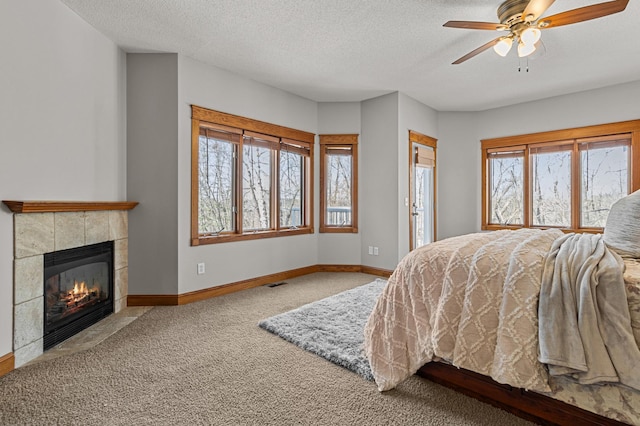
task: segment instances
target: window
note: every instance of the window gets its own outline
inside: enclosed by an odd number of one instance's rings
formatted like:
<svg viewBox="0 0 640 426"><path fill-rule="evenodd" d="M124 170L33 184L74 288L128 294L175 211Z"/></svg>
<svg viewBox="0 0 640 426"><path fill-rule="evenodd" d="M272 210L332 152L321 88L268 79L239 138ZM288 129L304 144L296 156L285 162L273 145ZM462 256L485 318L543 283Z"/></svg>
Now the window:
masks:
<svg viewBox="0 0 640 426"><path fill-rule="evenodd" d="M280 164L279 168L280 172L280 226L284 228L288 227L293 228L303 226L305 176L304 172L308 155L307 150L296 141L282 141L280 152Z"/></svg>
<svg viewBox="0 0 640 426"><path fill-rule="evenodd" d="M530 147L529 152L531 163L532 195L532 218L531 222L532 226L551 227L562 227L567 228L571 227L572 207L571 203L572 187L571 181L572 175L572 144L567 145L555 145L543 147Z"/></svg>
<svg viewBox="0 0 640 426"><path fill-rule="evenodd" d="M487 155L488 159L489 181L490 190L489 195L489 211L490 223L496 224L513 225L522 225L524 222L524 149L515 149L504 151L490 151Z"/></svg>
<svg viewBox="0 0 640 426"><path fill-rule="evenodd" d="M357 135L320 135L320 183L321 189L320 212L320 232L357 232Z"/></svg>
<svg viewBox="0 0 640 426"><path fill-rule="evenodd" d="M300 234L313 232L312 213L312 160L314 135L309 133L192 106L192 245Z"/></svg>
<svg viewBox="0 0 640 426"><path fill-rule="evenodd" d="M580 182L581 215L580 219L581 227L604 227L610 207L615 201L627 195L630 191L629 169L630 159L630 152L628 140L596 140L581 142L579 146L581 175Z"/></svg>
<svg viewBox="0 0 640 426"><path fill-rule="evenodd" d="M272 208L272 181L274 162L278 147L278 139L264 135L250 134L244 136L242 159L242 207L243 231L249 231L268 230L272 228L271 212Z"/></svg>
<svg viewBox="0 0 640 426"><path fill-rule="evenodd" d="M567 230L601 232L612 204L634 190L640 189L640 173L632 173L640 167L640 120L482 141L483 165L483 229L493 229L527 227L555 227Z"/></svg>
<svg viewBox="0 0 640 426"><path fill-rule="evenodd" d="M236 166L237 147L240 141L240 134L200 126L199 131L199 139L198 144L199 148L198 177L199 205L198 226L201 234L219 234L224 231L229 232L235 231L234 210L235 203L234 198L234 178Z"/></svg>

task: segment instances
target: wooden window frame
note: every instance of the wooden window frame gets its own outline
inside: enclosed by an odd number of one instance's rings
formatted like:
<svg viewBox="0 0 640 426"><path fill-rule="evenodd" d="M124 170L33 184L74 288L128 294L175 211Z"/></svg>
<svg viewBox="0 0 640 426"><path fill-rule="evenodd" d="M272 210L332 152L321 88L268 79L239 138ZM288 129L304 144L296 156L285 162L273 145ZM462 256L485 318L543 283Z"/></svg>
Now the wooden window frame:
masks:
<svg viewBox="0 0 640 426"><path fill-rule="evenodd" d="M319 233L358 233L358 134L327 134L319 136L320 144L320 224ZM342 226L328 225L326 222L326 192L327 188L326 183L326 157L325 153L328 146L337 147L343 147L351 150L352 163L351 190L351 226Z"/></svg>
<svg viewBox="0 0 640 426"><path fill-rule="evenodd" d="M530 153L530 148L557 146L561 145L572 144L572 175L571 180L572 188L571 203L572 209L571 226L567 228L558 228L565 232L581 232L602 233L604 228L581 227L580 220L580 162L579 149L581 144L588 140L610 139L616 136L630 137L630 154L629 171L630 193L640 189L640 120L627 121L574 128L498 138L481 140L482 162L482 230L533 228L545 229L550 227L532 226L531 211L531 191L530 184L532 177L532 171ZM513 150L524 147L524 225L507 225L489 224L489 181L488 177L489 165L488 153L495 152Z"/></svg>
<svg viewBox="0 0 640 426"><path fill-rule="evenodd" d="M409 174L409 207L408 211L409 223L409 250L412 250L414 245L413 236L413 225L412 206L414 201L413 196L413 154L413 145L414 143L432 148L435 159L433 169L434 182L433 219L433 236L434 242L437 241L437 156L437 139L431 137L409 129L409 162L408 166Z"/></svg>
<svg viewBox="0 0 640 426"><path fill-rule="evenodd" d="M192 112L191 163L191 246L307 234L314 233L313 212L313 204L314 150L315 134L230 114L191 105ZM199 137L201 128L223 129L240 135L234 179L236 213L234 219L235 225L233 231L220 233L216 235L202 234L198 230L199 207ZM272 150L272 163L270 221L270 229L242 231L242 154L245 138L261 138L260 144L268 143ZM304 168L302 225L297 227L280 227L280 218L279 165L280 159L279 153L282 145L294 146L306 158Z"/></svg>
<svg viewBox="0 0 640 426"><path fill-rule="evenodd" d="M496 148L483 150L483 155L486 159L483 164L486 164L486 171L483 171L483 178L486 179L486 185L482 187L488 189L491 181L489 174L491 170L489 166L490 161L493 154L510 154L509 156L516 158L522 158L523 164L523 192L526 194L528 190L528 179L525 178L528 174L529 167L528 160L528 153L526 145L520 145L503 148ZM523 223L506 225L488 224L491 226L501 226L501 229L517 229L524 226L526 213L528 211L529 201L529 197L525 196L523 198L523 209L522 213ZM490 217L490 204L489 206L490 197L487 192L486 210L487 214L487 218Z"/></svg>

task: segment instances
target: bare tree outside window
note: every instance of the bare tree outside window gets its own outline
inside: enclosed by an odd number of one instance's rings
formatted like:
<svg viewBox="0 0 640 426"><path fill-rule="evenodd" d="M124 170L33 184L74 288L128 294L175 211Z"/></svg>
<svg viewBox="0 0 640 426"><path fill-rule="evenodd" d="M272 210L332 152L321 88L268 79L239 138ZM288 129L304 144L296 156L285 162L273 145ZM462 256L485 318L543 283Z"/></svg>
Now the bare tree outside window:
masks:
<svg viewBox="0 0 640 426"><path fill-rule="evenodd" d="M233 231L233 158L234 144L223 140L199 136L199 207L198 224L200 232L215 234L225 231Z"/></svg>
<svg viewBox="0 0 640 426"><path fill-rule="evenodd" d="M581 150L581 227L604 227L612 204L629 193L629 172L628 168L629 150L627 145L615 146L605 145L599 148L597 144L592 148L586 143Z"/></svg>
<svg viewBox="0 0 640 426"><path fill-rule="evenodd" d="M571 157L572 151L566 149L565 151L532 153L532 172L533 180L532 209L533 216L532 225L537 226L548 226L571 227Z"/></svg>
<svg viewBox="0 0 640 426"><path fill-rule="evenodd" d="M575 232L603 232L612 205L640 187L640 179L632 172L638 168L640 157L634 149L640 144L640 119L626 122L613 123L482 140L483 179L482 194L482 230L491 230L522 227L556 227Z"/></svg>
<svg viewBox="0 0 640 426"><path fill-rule="evenodd" d="M351 198L352 190L352 158L350 149L332 149L326 155L326 211L326 224L330 226L351 226L351 210L352 202Z"/></svg>
<svg viewBox="0 0 640 426"><path fill-rule="evenodd" d="M524 169L524 151L518 152L497 153L489 155L490 191L490 223L505 225L520 225L524 223L524 181L523 177Z"/></svg>
<svg viewBox="0 0 640 426"><path fill-rule="evenodd" d="M304 131L233 115L192 105L191 164L191 246L308 234L314 233L313 218L314 134Z"/></svg>
<svg viewBox="0 0 640 426"><path fill-rule="evenodd" d="M256 230L269 229L271 226L270 208L271 190L272 150L268 148L260 146L245 144L243 148L243 229L248 230Z"/></svg>
<svg viewBox="0 0 640 426"><path fill-rule="evenodd" d="M297 153L288 151L281 149L280 156L280 227L297 227L301 225L301 221L303 210L303 200L302 196L303 180L303 173L304 157Z"/></svg>
<svg viewBox="0 0 640 426"><path fill-rule="evenodd" d="M320 136L320 229L320 233L358 233L358 212L357 192L358 184L358 134L328 134Z"/></svg>

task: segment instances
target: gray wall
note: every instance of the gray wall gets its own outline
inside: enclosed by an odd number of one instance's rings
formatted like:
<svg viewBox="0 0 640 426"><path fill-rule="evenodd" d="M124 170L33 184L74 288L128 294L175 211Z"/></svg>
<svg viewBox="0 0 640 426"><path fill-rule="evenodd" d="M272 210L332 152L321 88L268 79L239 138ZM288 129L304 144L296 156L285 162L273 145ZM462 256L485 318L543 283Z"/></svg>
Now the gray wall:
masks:
<svg viewBox="0 0 640 426"><path fill-rule="evenodd" d="M362 127L360 185L361 254L364 265L393 270L400 259L409 252L409 206L405 205L405 199L409 197L409 129L436 138L438 137L438 123L436 111L404 94L397 92L362 102ZM368 246L379 247L379 256L373 256L368 254Z"/></svg>
<svg viewBox="0 0 640 426"><path fill-rule="evenodd" d="M0 76L0 200L39 200L114 201L126 199L125 86L125 55L117 46L81 19L60 2L47 0L0 1ZM3 204L0 208L0 356L12 351L13 309L12 267L13 243L12 215Z"/></svg>
<svg viewBox="0 0 640 426"><path fill-rule="evenodd" d="M361 150L363 143L361 135L361 102L340 102L336 103L318 103L318 134L358 134L359 149L358 154L359 176L362 174ZM362 264L361 249L361 231L355 234L339 233L326 233L318 234L318 264L347 264L358 265ZM317 177L318 187L316 194L316 217L319 223L319 181ZM359 185L358 192L361 193L366 185L360 177L358 178ZM319 153L316 157L316 171L319 171ZM360 208L358 222L362 217L362 211ZM318 154L320 148L318 144L316 151Z"/></svg>
<svg viewBox="0 0 640 426"><path fill-rule="evenodd" d="M398 213L397 241L398 261L408 253L410 249L409 229L410 207L404 203L409 197L409 172L410 157L409 131L412 130L437 139L439 134L437 112L429 107L402 93L399 93L399 115L397 144L398 154L398 177L397 181L398 191L397 207ZM437 154L439 156L440 143L439 142ZM436 167L436 173L439 173L439 167ZM436 180L436 186L439 178L437 175ZM435 162L439 163L439 157Z"/></svg>
<svg viewBox="0 0 640 426"><path fill-rule="evenodd" d="M317 134L318 116L317 103L193 60L179 56L179 80L178 119L179 126L178 149L178 216L179 292L181 293L317 264L317 234L295 236L191 247L189 243L190 236L191 134L191 104L207 108L301 130ZM206 263L206 274L196 275L198 262Z"/></svg>
<svg viewBox="0 0 640 426"><path fill-rule="evenodd" d="M479 231L480 227L480 204L479 184L481 165L480 149L476 122L478 113L457 112L453 113L438 113L439 135L437 157L437 210L437 238L441 239L453 236Z"/></svg>
<svg viewBox="0 0 640 426"><path fill-rule="evenodd" d="M364 265L386 269L394 269L398 259L398 211L397 207L398 195L398 120L398 92L362 101L362 129L359 149L361 162L359 204L360 228L362 245L361 250L362 261ZM368 246L379 247L379 256L373 256L368 254Z"/></svg>
<svg viewBox="0 0 640 426"><path fill-rule="evenodd" d="M633 82L567 95L490 110L477 113L478 136L482 139L515 135L616 122L636 119L640 119L640 80Z"/></svg>
<svg viewBox="0 0 640 426"><path fill-rule="evenodd" d="M188 292L316 264L317 260L316 234L197 246L190 246L191 200L191 104L314 133L317 127L317 103L175 54L128 54L128 166L129 172L128 189L130 197L137 197L141 203L139 210L130 216L129 290L131 294L172 294ZM197 264L203 262L207 268L205 274L197 275Z"/></svg>
<svg viewBox="0 0 640 426"><path fill-rule="evenodd" d="M500 108L472 113L442 112L438 114L440 139L438 146L438 162L439 174L438 195L439 205L438 228L439 238L479 231L481 216L481 162L480 140L492 138L631 120L640 118L640 81L629 83Z"/></svg>
<svg viewBox="0 0 640 426"><path fill-rule="evenodd" d="M127 193L130 198L141 204L129 214L129 294L178 294L178 163L178 54L127 54Z"/></svg>

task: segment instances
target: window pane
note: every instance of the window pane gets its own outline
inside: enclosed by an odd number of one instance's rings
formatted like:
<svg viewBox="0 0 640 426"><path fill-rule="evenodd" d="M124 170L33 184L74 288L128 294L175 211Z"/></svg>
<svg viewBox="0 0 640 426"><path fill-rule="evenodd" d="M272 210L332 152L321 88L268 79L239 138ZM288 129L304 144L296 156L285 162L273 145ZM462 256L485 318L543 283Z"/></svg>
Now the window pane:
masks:
<svg viewBox="0 0 640 426"><path fill-rule="evenodd" d="M629 188L629 151L627 146L609 146L604 147L581 150L581 227L604 227L610 209L613 203L628 194Z"/></svg>
<svg viewBox="0 0 640 426"><path fill-rule="evenodd" d="M304 161L304 157L299 154L280 150L280 226L284 228L302 225L302 200Z"/></svg>
<svg viewBox="0 0 640 426"><path fill-rule="evenodd" d="M429 243L433 242L433 224L434 198L433 190L434 186L434 167L428 167L416 166L414 170L415 171L414 180L415 184L413 219L415 246L417 248Z"/></svg>
<svg viewBox="0 0 640 426"><path fill-rule="evenodd" d="M271 209L270 201L271 187L271 149L260 146L245 144L243 148L243 231L269 229L271 225L270 213Z"/></svg>
<svg viewBox="0 0 640 426"><path fill-rule="evenodd" d="M532 154L532 197L532 225L537 226L548 226L571 227L571 151L556 151L554 152L541 152Z"/></svg>
<svg viewBox="0 0 640 426"><path fill-rule="evenodd" d="M200 234L215 233L234 230L233 221L233 156L234 144L224 140L199 136L199 204L198 229Z"/></svg>
<svg viewBox="0 0 640 426"><path fill-rule="evenodd" d="M515 225L522 225L524 222L524 188L523 184L524 158L524 152L520 151L521 152L501 153L490 155L489 160L490 186L489 190L490 198L490 223L494 224Z"/></svg>
<svg viewBox="0 0 640 426"><path fill-rule="evenodd" d="M352 202L351 198L352 176L352 160L351 149L343 151L349 155L327 153L326 158L326 207L326 224L329 226L352 226L351 216Z"/></svg>

